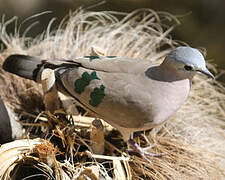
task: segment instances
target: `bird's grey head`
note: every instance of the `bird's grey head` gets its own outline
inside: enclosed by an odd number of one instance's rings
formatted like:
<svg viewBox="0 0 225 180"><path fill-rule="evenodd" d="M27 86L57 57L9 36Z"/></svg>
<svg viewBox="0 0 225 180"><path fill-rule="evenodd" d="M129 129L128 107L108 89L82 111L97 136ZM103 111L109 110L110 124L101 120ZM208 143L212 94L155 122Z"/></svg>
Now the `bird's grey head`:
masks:
<svg viewBox="0 0 225 180"><path fill-rule="evenodd" d="M165 62L169 63L172 66L177 69L177 71L184 74L184 75L188 75L193 76L197 73L202 73L208 76L209 77L214 78L213 74L206 68L206 65L205 60L203 56L200 52L200 51L194 48L188 47L178 47L170 52L165 59Z"/></svg>

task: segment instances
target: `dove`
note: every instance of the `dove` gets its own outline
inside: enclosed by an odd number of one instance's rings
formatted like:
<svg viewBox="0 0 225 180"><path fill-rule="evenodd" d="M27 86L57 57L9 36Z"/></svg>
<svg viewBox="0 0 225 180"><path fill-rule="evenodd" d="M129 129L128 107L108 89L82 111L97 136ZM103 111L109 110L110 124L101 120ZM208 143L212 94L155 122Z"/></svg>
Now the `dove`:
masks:
<svg viewBox="0 0 225 180"><path fill-rule="evenodd" d="M146 159L146 156L155 156L145 149L140 147L133 139L133 133L139 131L149 130L161 124L170 118L184 103L188 97L191 87L191 83L195 74L203 74L214 79L214 75L207 69L204 57L198 49L182 46L174 49L166 56L162 63L158 64L154 64L151 60L136 59L112 56L88 56L76 58L72 60L43 60L37 57L22 55L10 55L4 62L3 69L9 72L25 78L40 82L41 71L46 68L54 69L57 89L64 94L72 97L88 110L114 127L119 130L122 135L124 140L128 143L131 148L137 151Z"/></svg>

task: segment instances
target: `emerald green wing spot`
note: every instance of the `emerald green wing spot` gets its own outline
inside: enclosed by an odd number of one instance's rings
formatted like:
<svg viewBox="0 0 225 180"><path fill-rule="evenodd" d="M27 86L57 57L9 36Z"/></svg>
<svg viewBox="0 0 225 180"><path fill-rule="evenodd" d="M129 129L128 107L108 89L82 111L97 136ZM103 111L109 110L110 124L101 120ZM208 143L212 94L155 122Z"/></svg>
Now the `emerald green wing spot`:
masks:
<svg viewBox="0 0 225 180"><path fill-rule="evenodd" d="M97 107L102 101L105 95L104 90L105 90L105 86L103 85L102 85L98 88L99 87L93 88L95 89L91 92L90 97L91 99L89 100L89 104L93 106L93 107Z"/></svg>
<svg viewBox="0 0 225 180"><path fill-rule="evenodd" d="M98 56L84 56L85 58L89 58L90 62L91 62L95 59L100 59L100 57Z"/></svg>
<svg viewBox="0 0 225 180"><path fill-rule="evenodd" d="M118 56L116 56L105 56L108 58L114 58Z"/></svg>
<svg viewBox="0 0 225 180"><path fill-rule="evenodd" d="M89 72L84 72L82 75L82 77L78 79L74 82L75 88L75 92L77 92L78 94L82 94L80 93L84 92L86 86L88 86L92 80L96 79L100 80L97 75L96 72L97 71L94 71L90 74L87 73Z"/></svg>

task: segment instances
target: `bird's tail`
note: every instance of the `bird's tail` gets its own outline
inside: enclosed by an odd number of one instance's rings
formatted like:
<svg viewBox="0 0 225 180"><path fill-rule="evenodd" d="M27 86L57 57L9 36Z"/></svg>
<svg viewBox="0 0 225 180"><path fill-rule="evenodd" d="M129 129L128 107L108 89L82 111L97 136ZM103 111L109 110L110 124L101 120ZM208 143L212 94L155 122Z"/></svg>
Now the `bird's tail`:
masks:
<svg viewBox="0 0 225 180"><path fill-rule="evenodd" d="M25 78L32 80L37 81L37 77L45 61L38 58L24 55L20 55L14 54L16 55L11 55L8 57L6 59L3 64L3 68L4 70L22 77Z"/></svg>

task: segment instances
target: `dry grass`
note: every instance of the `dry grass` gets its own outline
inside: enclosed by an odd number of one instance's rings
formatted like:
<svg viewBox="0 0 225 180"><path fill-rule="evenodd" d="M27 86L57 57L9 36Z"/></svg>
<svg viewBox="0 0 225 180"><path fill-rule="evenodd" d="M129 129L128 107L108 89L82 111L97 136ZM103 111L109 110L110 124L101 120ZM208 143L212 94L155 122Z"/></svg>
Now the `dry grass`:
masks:
<svg viewBox="0 0 225 180"><path fill-rule="evenodd" d="M187 102L182 107L171 120L162 126L154 129L149 137L151 142L157 142L156 148L152 149L156 152L166 152L169 154L161 158L152 158L152 165L135 156L131 157L132 161L122 161L123 166L117 165L116 160L112 161L103 160L97 161L92 158L82 158L81 152L86 150L89 145L88 136L88 129L81 130L72 128L65 123L61 123L51 129L53 133L58 136L58 139L50 138L53 143L63 150L65 155L64 166L70 177L82 178L80 173L84 167L90 167L97 166L102 177L106 179L113 175L115 179L115 169L123 167L120 175L124 173L128 180L131 175L133 179L225 179L225 172L224 168L225 160L225 88L222 84L216 81L206 79L200 75L194 78L192 90ZM180 44L171 38L169 34L173 28L178 22L176 18L166 13L160 12L157 13L148 9L134 11L129 14L110 12L87 12L79 10L69 15L61 24L56 31L51 31L51 21L45 32L34 39L25 37L19 37L18 31L13 35L9 35L6 30L8 24L12 23L15 21L2 22L0 25L0 37L6 47L0 54L2 63L7 56L14 53L18 53L36 56L48 59L56 58L71 59L80 56L90 55L91 46L96 46L103 49L106 55L126 56L127 57L149 59L155 62L161 62L170 49ZM34 115L29 121L34 120L37 114L41 112L43 108L40 86L30 81L19 78L4 72L1 69L1 93L0 91L1 98L8 102L15 110L19 110ZM105 154L112 157L125 155L121 152L125 150L124 145L117 134L110 133L106 135L106 139L113 140L107 143ZM38 135L37 131L43 133L42 137L49 137L50 132L48 128L41 131L40 129L33 127L28 129L31 133L31 137ZM220 74L213 65L208 65L216 74ZM120 16L121 20L118 20L115 15ZM55 117L57 121L61 121L59 117ZM169 22L172 26L165 25ZM36 124L41 122L36 119ZM110 149L114 149L113 153Z"/></svg>

